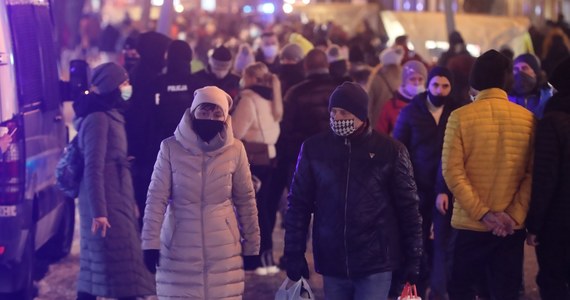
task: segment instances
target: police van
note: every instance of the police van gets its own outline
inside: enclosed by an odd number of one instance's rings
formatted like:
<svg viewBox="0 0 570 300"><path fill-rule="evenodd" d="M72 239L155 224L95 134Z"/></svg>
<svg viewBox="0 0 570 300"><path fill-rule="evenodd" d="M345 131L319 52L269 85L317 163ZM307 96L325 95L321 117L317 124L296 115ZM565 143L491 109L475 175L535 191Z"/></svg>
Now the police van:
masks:
<svg viewBox="0 0 570 300"><path fill-rule="evenodd" d="M70 252L73 236L75 209L74 200L65 198L55 186L54 170L68 140L66 127L62 117L62 100L57 66L58 56L54 43L52 19L48 0L1 0L0 5L0 135L12 135L12 141L6 151L0 154L0 298L30 300L34 295L34 262L38 255L54 260L64 257Z"/></svg>

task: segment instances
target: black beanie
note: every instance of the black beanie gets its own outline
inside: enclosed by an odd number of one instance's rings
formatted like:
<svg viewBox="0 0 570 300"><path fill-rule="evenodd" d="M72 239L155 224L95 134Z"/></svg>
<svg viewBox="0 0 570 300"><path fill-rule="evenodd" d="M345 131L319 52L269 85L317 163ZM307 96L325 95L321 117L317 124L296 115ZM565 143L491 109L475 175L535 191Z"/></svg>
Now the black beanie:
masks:
<svg viewBox="0 0 570 300"><path fill-rule="evenodd" d="M570 70L570 57L568 57L559 64L553 71L549 80L553 87L558 91L570 91L570 75L567 70Z"/></svg>
<svg viewBox="0 0 570 300"><path fill-rule="evenodd" d="M442 77L446 77L449 81L451 86L453 87L453 75L451 71L444 67L435 66L428 74L428 77L426 83L426 87L429 87L430 82L432 78L438 76Z"/></svg>
<svg viewBox="0 0 570 300"><path fill-rule="evenodd" d="M192 59L192 51L189 45L184 41L178 40L174 40L170 45L168 49L167 58L168 62L182 62L189 63Z"/></svg>
<svg viewBox="0 0 570 300"><path fill-rule="evenodd" d="M533 70L537 76L541 72L540 63L538 59L535 55L527 53L518 56L514 59L514 63L512 64L516 64L522 62L527 63Z"/></svg>
<svg viewBox="0 0 570 300"><path fill-rule="evenodd" d="M227 62L231 61L232 57L231 53L229 50L229 49L222 45L214 49L214 50L211 57L216 60L218 61Z"/></svg>
<svg viewBox="0 0 570 300"><path fill-rule="evenodd" d="M506 89L507 87L509 76L512 76L512 62L505 56L495 50L489 50L477 58L472 68L469 81L472 88L479 91L491 88L495 88Z"/></svg>
<svg viewBox="0 0 570 300"><path fill-rule="evenodd" d="M368 95L366 92L359 84L351 82L345 82L334 90L329 99L329 111L331 111L333 107L342 108L356 116L356 117L362 121L366 121L368 114Z"/></svg>

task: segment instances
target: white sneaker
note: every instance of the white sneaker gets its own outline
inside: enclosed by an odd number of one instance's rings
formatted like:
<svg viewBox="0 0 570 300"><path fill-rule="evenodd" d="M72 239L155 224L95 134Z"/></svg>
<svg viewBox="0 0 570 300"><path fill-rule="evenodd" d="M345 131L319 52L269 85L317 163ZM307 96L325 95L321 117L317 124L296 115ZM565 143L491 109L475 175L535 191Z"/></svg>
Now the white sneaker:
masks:
<svg viewBox="0 0 570 300"><path fill-rule="evenodd" d="M256 268L254 272L255 272L255 274L260 276L264 276L268 275L268 268L266 267L260 267Z"/></svg>

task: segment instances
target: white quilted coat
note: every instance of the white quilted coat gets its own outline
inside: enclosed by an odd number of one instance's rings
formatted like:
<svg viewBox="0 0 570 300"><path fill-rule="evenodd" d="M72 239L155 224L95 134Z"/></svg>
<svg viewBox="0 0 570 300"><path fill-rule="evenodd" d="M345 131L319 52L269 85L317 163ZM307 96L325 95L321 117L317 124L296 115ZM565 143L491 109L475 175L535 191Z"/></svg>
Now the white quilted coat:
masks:
<svg viewBox="0 0 570 300"><path fill-rule="evenodd" d="M255 198L247 157L242 143L233 137L230 118L226 123L226 130L208 144L202 142L191 128L188 109L176 130L174 136L163 141L154 169L147 197L142 238L143 249L160 249L160 263L156 275L158 299L241 299L244 288L244 275L241 255L256 255L259 251L259 231Z"/></svg>

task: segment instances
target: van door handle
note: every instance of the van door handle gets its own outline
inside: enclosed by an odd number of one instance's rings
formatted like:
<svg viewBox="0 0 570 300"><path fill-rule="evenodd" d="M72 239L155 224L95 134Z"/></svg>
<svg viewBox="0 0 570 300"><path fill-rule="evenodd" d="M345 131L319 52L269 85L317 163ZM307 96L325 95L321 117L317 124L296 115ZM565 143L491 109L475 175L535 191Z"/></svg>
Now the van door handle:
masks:
<svg viewBox="0 0 570 300"><path fill-rule="evenodd" d="M64 118L60 115L58 115L54 117L54 122L61 122L63 119Z"/></svg>

